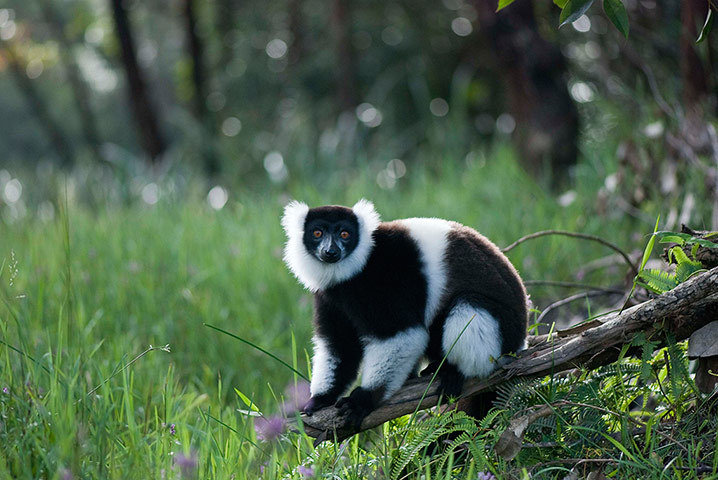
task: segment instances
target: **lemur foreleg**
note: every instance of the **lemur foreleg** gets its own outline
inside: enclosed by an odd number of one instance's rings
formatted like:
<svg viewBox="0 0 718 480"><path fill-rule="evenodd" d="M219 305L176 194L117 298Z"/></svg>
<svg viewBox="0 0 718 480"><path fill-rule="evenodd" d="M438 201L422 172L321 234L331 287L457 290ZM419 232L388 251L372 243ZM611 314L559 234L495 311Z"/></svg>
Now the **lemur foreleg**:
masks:
<svg viewBox="0 0 718 480"><path fill-rule="evenodd" d="M387 399L401 387L415 367L419 359L425 351L428 343L429 335L424 326L417 326L403 331L393 336L386 338L364 337L363 341L362 382L360 387L355 388L349 396L339 400L336 405L344 414L348 415L350 421L355 427L359 427L364 417L370 412L382 401Z"/></svg>

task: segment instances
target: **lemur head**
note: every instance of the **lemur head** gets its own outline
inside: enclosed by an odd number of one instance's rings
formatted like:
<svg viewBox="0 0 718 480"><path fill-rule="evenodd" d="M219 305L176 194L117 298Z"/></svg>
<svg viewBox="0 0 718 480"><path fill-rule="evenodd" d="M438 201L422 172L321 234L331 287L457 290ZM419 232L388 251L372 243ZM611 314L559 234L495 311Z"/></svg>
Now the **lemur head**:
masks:
<svg viewBox="0 0 718 480"><path fill-rule="evenodd" d="M284 260L297 278L310 290L314 292L324 289L348 279L360 272L364 266L373 246L372 233L381 221L371 202L362 199L351 208L340 206L328 206L309 208L305 203L292 201L285 208L282 223L288 239L285 249Z"/></svg>

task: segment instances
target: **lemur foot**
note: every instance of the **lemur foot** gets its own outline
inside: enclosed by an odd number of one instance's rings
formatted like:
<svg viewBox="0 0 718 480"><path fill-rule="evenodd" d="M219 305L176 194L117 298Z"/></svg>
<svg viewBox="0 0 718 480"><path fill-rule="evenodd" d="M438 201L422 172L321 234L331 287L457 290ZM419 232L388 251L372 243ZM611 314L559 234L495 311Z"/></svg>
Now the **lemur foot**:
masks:
<svg viewBox="0 0 718 480"><path fill-rule="evenodd" d="M339 399L335 404L340 413L347 416L348 422L355 430L359 430L363 419L374 409L374 399L371 391L361 387L356 387L349 396Z"/></svg>
<svg viewBox="0 0 718 480"><path fill-rule="evenodd" d="M316 396L312 396L305 406L302 408L302 412L309 416L321 409L334 404L336 397L331 396L327 395L318 395Z"/></svg>
<svg viewBox="0 0 718 480"><path fill-rule="evenodd" d="M438 392L444 396L445 400L451 398L458 398L462 391L465 378L463 374L453 365L445 362L442 366L438 373L439 381L439 387Z"/></svg>

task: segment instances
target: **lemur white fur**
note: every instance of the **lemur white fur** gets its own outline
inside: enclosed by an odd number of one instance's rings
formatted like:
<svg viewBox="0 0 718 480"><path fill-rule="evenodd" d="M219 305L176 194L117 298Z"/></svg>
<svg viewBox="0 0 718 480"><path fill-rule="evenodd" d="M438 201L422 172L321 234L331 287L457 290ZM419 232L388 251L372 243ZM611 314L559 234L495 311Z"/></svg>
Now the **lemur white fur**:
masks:
<svg viewBox="0 0 718 480"><path fill-rule="evenodd" d="M399 389L416 365L426 348L429 338L427 330L421 327L417 327L400 332L388 339L379 339L366 337L362 339L364 346L364 355L362 363L362 387L369 389L384 387L383 401L388 398Z"/></svg>
<svg viewBox="0 0 718 480"><path fill-rule="evenodd" d="M312 338L313 342L312 374L310 386L310 392L312 396L320 395L330 390L333 384L334 378L334 371L338 363L336 358L332 355L330 350L324 339L317 335Z"/></svg>
<svg viewBox="0 0 718 480"><path fill-rule="evenodd" d="M410 218L397 221L409 229L410 234L416 243L420 251L423 266L422 271L427 281L427 288L426 311L424 321L425 326L429 327L438 308L446 283L446 266L444 260L446 248L446 236L451 228L451 223L446 220L435 218Z"/></svg>
<svg viewBox="0 0 718 480"><path fill-rule="evenodd" d="M284 259L290 269L297 278L309 291L316 292L350 278L357 274L364 266L373 246L372 232L377 228L380 222L380 216L375 210L373 204L365 199L361 199L351 208L358 220L360 229L359 243L351 254L340 262L332 264L322 262L307 251L303 243L304 222L309 208L304 202L291 201L285 208L282 224L288 238L284 253Z"/></svg>
<svg viewBox="0 0 718 480"><path fill-rule="evenodd" d="M442 341L442 349L448 360L457 366L460 372L467 377L487 377L495 367L497 361L501 355L501 337L497 321L489 312L482 308L475 307L465 302L459 302L452 309L446 319L444 326L444 335Z"/></svg>

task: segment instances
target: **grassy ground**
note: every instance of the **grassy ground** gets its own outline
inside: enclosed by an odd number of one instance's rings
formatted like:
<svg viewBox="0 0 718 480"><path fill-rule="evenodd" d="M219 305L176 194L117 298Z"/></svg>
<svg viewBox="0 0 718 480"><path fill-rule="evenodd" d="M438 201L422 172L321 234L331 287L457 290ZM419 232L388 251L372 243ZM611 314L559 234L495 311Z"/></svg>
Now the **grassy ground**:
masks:
<svg viewBox="0 0 718 480"><path fill-rule="evenodd" d="M71 202L47 222L32 215L13 223L0 224L0 258L4 258L0 289L0 444L0 478L300 478L312 475L328 478L386 478L402 454L401 441L419 436L422 428L407 429L405 418L339 446L313 448L308 437L292 433L267 442L257 438L252 419L238 410L257 409L269 415L279 411L286 387L300 379L291 369L249 345L204 325L210 324L257 344L308 376L307 361L311 328L311 300L280 261L283 236L279 222L282 207L291 196L315 204L335 203L350 204L363 196L371 198L385 219L413 216L436 216L454 219L477 228L502 246L529 232L550 228L602 234L629 250L640 249L652 225L616 212L596 213L596 194L610 165L588 158L578 169L575 201L563 207L517 167L509 151L499 149L488 157L478 154L466 159L448 159L437 168L412 165L394 189L378 189L374 172L314 184L294 178L286 190L268 185L264 192L230 191L230 202L217 212L196 194L163 196L157 205L102 206L91 211ZM610 254L594 244L547 237L514 249L510 256L525 279L569 280L581 263ZM448 458L442 469L457 478L476 478L480 470L498 472L509 467L489 450L478 452L473 460ZM432 471L431 458L418 455L406 464L419 465L409 478L447 478ZM474 435L489 446L503 420L497 416ZM592 274L583 280L607 285L622 280L610 269ZM531 293L539 307L558 293L536 288ZM662 207L657 203L645 216L653 219ZM446 417L443 421L458 425L464 420ZM651 457L645 451L635 464ZM660 472L658 460L650 473Z"/></svg>

